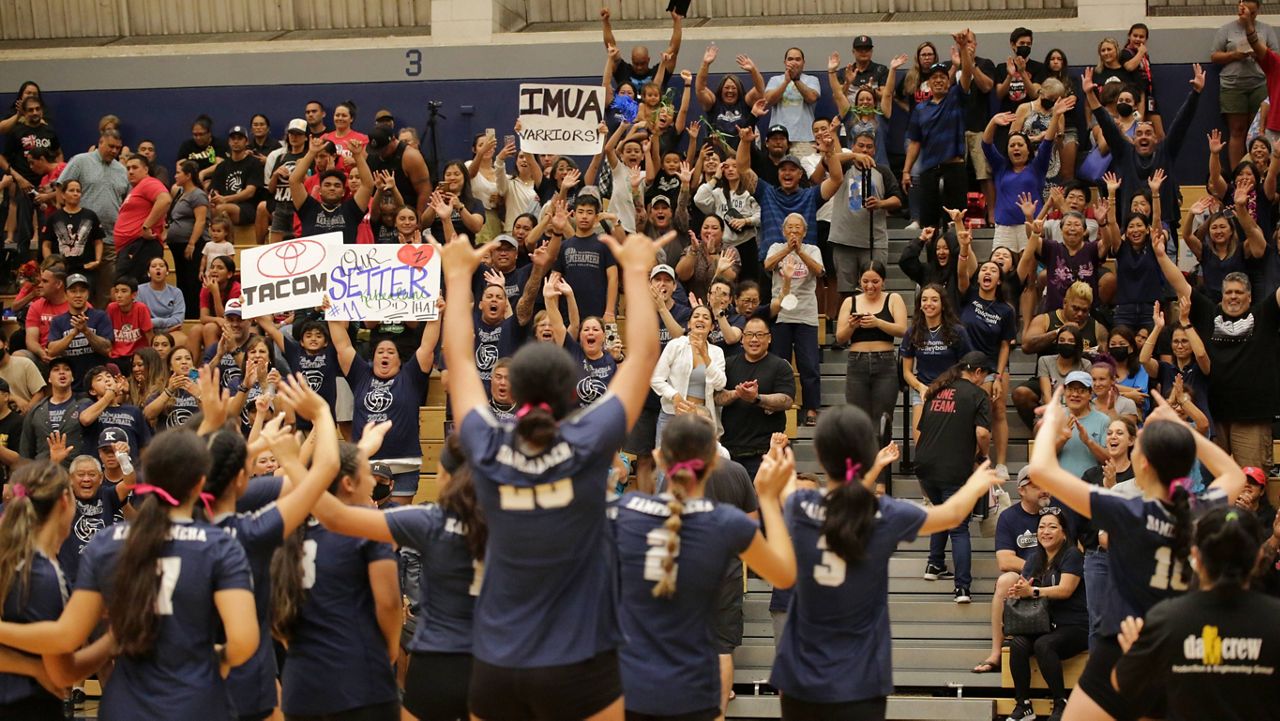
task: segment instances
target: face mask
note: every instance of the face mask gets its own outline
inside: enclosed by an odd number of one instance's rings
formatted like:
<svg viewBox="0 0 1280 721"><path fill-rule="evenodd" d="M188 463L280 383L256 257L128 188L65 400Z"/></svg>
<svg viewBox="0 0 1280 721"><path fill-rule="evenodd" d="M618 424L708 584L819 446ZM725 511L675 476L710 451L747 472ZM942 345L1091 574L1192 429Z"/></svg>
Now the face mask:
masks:
<svg viewBox="0 0 1280 721"><path fill-rule="evenodd" d="M392 488L390 484L376 483L371 495L372 496L372 500L379 503L389 497L392 492Z"/></svg>
<svg viewBox="0 0 1280 721"><path fill-rule="evenodd" d="M1077 353L1077 349L1074 343L1058 343L1058 353L1061 357L1070 359L1076 357Z"/></svg>
<svg viewBox="0 0 1280 721"><path fill-rule="evenodd" d="M1031 53L1031 46L1019 46L1015 48L1015 54L1019 57L1025 59L1029 57Z"/></svg>
<svg viewBox="0 0 1280 721"><path fill-rule="evenodd" d="M1126 103L1117 103L1116 108L1117 112L1120 117L1128 117L1132 115L1134 111L1134 107L1130 104Z"/></svg>
<svg viewBox="0 0 1280 721"><path fill-rule="evenodd" d="M1124 362L1129 356L1130 352L1128 346L1122 346L1120 347L1110 347L1109 350L1110 355L1117 361Z"/></svg>
<svg viewBox="0 0 1280 721"><path fill-rule="evenodd" d="M1042 108L1047 110L1052 108L1055 101L1051 99L1047 98L1041 98L1039 102Z"/></svg>

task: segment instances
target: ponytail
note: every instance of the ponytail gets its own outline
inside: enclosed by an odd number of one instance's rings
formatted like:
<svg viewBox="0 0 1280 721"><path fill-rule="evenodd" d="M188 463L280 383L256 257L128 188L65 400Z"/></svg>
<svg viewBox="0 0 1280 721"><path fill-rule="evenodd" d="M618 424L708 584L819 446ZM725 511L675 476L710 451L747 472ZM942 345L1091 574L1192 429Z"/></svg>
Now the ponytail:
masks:
<svg viewBox="0 0 1280 721"><path fill-rule="evenodd" d="M861 483L861 465L846 458L847 467L844 482L827 494L825 504L826 512L821 528L821 532L826 541L827 547L848 563L855 563L865 559L866 547L878 509L878 498Z"/></svg>
<svg viewBox="0 0 1280 721"><path fill-rule="evenodd" d="M1190 502L1191 498L1185 479L1177 479L1170 487L1171 512L1175 520L1174 532L1171 549L1175 562L1181 570L1180 579L1183 583L1188 583L1191 578L1190 547L1191 548L1194 525Z"/></svg>
<svg viewBox="0 0 1280 721"><path fill-rule="evenodd" d="M223 428L204 436L211 456L211 465L204 489L215 498L221 498L239 475L246 467L247 447L243 436L237 431L231 431Z"/></svg>
<svg viewBox="0 0 1280 721"><path fill-rule="evenodd" d="M449 482L441 489L437 502L446 511L457 517L465 528L465 539L469 550L474 560L483 560L487 543L487 526L476 496L471 467L466 461L465 454L457 434L452 434L445 440L445 449L441 456L441 465L446 467L450 475ZM446 463L446 458L450 459L451 463Z"/></svg>
<svg viewBox="0 0 1280 721"><path fill-rule="evenodd" d="M554 440L558 429L558 425L548 405L544 403L535 405L526 403L516 411L516 434L523 440L533 447L541 449L550 445Z"/></svg>
<svg viewBox="0 0 1280 721"><path fill-rule="evenodd" d="M125 656L145 656L149 654L159 631L157 608L161 576L158 565L161 552L168 540L170 525L169 510L180 505L208 474L210 459L206 445L195 433L183 430L170 430L156 436L143 455L143 475L156 485L135 487L135 494L147 494L134 519L128 523L127 536L117 562L113 579L114 591L106 605L112 628Z"/></svg>
<svg viewBox="0 0 1280 721"><path fill-rule="evenodd" d="M567 352L555 345L541 344L526 344L513 356L510 366L511 391L517 406L515 431L518 438L533 449L540 451L546 449L555 439L558 433L558 419L563 418L576 405L574 390L582 371L580 364L576 363Z"/></svg>
<svg viewBox="0 0 1280 721"><path fill-rule="evenodd" d="M714 468L717 445L715 430L709 419L693 414L677 415L663 430L660 453L666 467L667 487L671 497L667 505L669 515L663 526L667 536L666 549L652 594L655 598L669 598L675 594L678 568L676 562L681 546L680 532L683 524L682 518L689 489L704 481ZM652 569L646 568L646 578L652 579Z"/></svg>
<svg viewBox="0 0 1280 721"><path fill-rule="evenodd" d="M273 636L283 642L288 642L291 638L306 597L303 581L303 559L306 524L302 524L286 538L284 542L273 554L270 564L271 592L270 601Z"/></svg>
<svg viewBox="0 0 1280 721"><path fill-rule="evenodd" d="M35 538L37 530L46 523L62 497L70 493L69 477L62 467L46 460L27 463L14 474L9 483L15 496L6 506L0 521L0 607L4 604L16 579L20 576L21 594L19 598L19 605L26 605L32 559L35 551Z"/></svg>
<svg viewBox="0 0 1280 721"><path fill-rule="evenodd" d="M1275 552L1265 543L1261 554L1258 548L1258 539L1264 532L1263 526L1255 514L1246 509L1231 507L1217 507L1201 515L1196 524L1195 541L1202 569L1211 581L1213 588L1231 591L1241 591L1252 579L1260 578L1267 573L1269 564L1274 562Z"/></svg>

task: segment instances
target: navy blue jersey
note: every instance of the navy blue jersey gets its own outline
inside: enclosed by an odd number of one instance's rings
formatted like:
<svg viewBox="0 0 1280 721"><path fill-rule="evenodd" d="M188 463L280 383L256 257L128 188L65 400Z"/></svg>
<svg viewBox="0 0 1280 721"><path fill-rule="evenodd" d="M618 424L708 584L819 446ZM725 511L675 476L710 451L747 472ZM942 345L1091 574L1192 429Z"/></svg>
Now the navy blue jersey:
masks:
<svg viewBox="0 0 1280 721"><path fill-rule="evenodd" d="M331 344L327 344L316 353L311 353L305 350L292 338L291 334L284 334L284 358L292 372L303 374L312 390L321 396L332 409L335 407L337 395L336 379L340 367L336 351ZM299 426L304 429L311 427L310 421L299 418Z"/></svg>
<svg viewBox="0 0 1280 721"><path fill-rule="evenodd" d="M982 299L975 284L969 288L962 302L959 315L970 348L987 354L992 370L998 368L999 353L1002 342L1016 340L1016 312L1009 303L993 300L989 301Z"/></svg>
<svg viewBox="0 0 1280 721"><path fill-rule="evenodd" d="M249 480L244 494L237 500L236 509L238 513L252 512L261 509L279 498L283 488L284 479L279 476L257 476Z"/></svg>
<svg viewBox="0 0 1280 721"><path fill-rule="evenodd" d="M249 661L231 669L226 681L237 716L245 716L269 711L275 707L277 700L275 680L277 668L271 631L271 587L270 564L273 553L284 541L284 522L273 502L260 510L252 513L235 513L218 518L215 523L238 541L244 548L250 567L260 635L259 646Z"/></svg>
<svg viewBox="0 0 1280 721"><path fill-rule="evenodd" d="M823 491L808 489L795 492L788 500L785 512L797 558L797 580L788 619L779 643L770 683L782 692L813 703L841 703L888 696L893 690L891 646L888 606L888 561L900 542L914 540L925 519L925 511L918 506L886 496L880 498L874 527L866 545L866 557L853 567L828 548L820 529L826 513Z"/></svg>
<svg viewBox="0 0 1280 721"><path fill-rule="evenodd" d="M487 392L488 392L494 366L499 359L512 357L524 341L524 332L516 317L512 315L492 325L482 320L478 310L473 314L475 327L474 350L475 364Z"/></svg>
<svg viewBox="0 0 1280 721"><path fill-rule="evenodd" d="M173 403L165 410L160 413L156 425L159 430L177 428L185 425L190 418L200 411L200 402L199 398L183 389L174 390ZM158 396L158 392L146 399L145 405L149 405Z"/></svg>
<svg viewBox="0 0 1280 721"><path fill-rule="evenodd" d="M349 371L346 376L354 395L352 430L354 442L358 442L366 424L370 422L392 421L392 425L374 459L402 459L421 458L422 454L419 438L419 409L425 398L430 375L423 372L415 354L410 356L395 376L385 380L376 377L368 361L356 354L352 360Z"/></svg>
<svg viewBox="0 0 1280 721"><path fill-rule="evenodd" d="M668 496L628 493L618 502L614 531L617 545L621 592L621 625L628 642L618 653L627 710L655 716L676 715L717 707L721 699L712 619L717 607L724 568L750 546L759 526L739 509L704 498L687 500L681 515L680 544L675 560L677 579L675 594L669 598L654 598L652 587L662 578L669 534L663 525L669 517Z"/></svg>
<svg viewBox="0 0 1280 721"><path fill-rule="evenodd" d="M97 533L107 527L124 520L123 511L125 503L120 500L115 484L108 481L103 481L94 497L86 502L75 498L76 509L70 533L64 541L58 553L59 564L69 583L74 586L81 555L88 544Z"/></svg>
<svg viewBox="0 0 1280 721"><path fill-rule="evenodd" d="M419 613L414 635L407 647L411 652L456 653L471 653L475 599L479 592L482 578L480 564L473 559L466 542L466 526L461 520L434 504L419 506L404 506L386 511L385 519L397 544L417 551L420 557L422 595L418 603L424 611Z"/></svg>
<svg viewBox="0 0 1280 721"><path fill-rule="evenodd" d="M66 583L58 566L37 549L33 555L28 584L23 585L21 572L15 574L2 608L5 622L26 623L57 620L64 608L68 593ZM11 704L28 698L51 696L34 678L15 674L0 673L0 705Z"/></svg>
<svg viewBox="0 0 1280 721"><path fill-rule="evenodd" d="M575 391L580 406L586 406L608 393L608 387L618 368L618 363L607 350L597 359L593 360L587 357L577 341L566 334L563 347L583 369L583 373L576 386Z"/></svg>
<svg viewBox="0 0 1280 721"><path fill-rule="evenodd" d="M87 391L85 374L95 366L105 364L109 359L106 355L100 354L93 350L86 335L80 332L71 340L66 350L59 356L67 359L71 365L76 391ZM114 341L114 330L109 316L103 311L87 307L84 311L88 328L92 330L96 335L109 341ZM73 333L70 312L54 317L49 323L48 342L57 341Z"/></svg>
<svg viewBox="0 0 1280 721"><path fill-rule="evenodd" d="M560 272L575 292L577 304L582 317L603 316L607 301L607 270L617 264L608 247L593 234L588 236L573 236L564 238L554 269Z"/></svg>
<svg viewBox="0 0 1280 721"><path fill-rule="evenodd" d="M110 682L106 685L100 711L100 718L168 721L172 719L224 721L234 714L214 649L221 633L221 622L214 604L214 594L220 590L252 590L251 572L242 546L221 529L203 522L174 522L159 558L160 591L156 602L160 630L150 653L144 657L118 656ZM85 550L76 589L99 592L109 604L112 597L116 562L124 547L129 524L122 523L96 535Z"/></svg>
<svg viewBox="0 0 1280 721"><path fill-rule="evenodd" d="M1172 547L1175 525L1174 517L1163 502L1136 497L1128 497L1100 487L1090 487L1090 498L1092 519L1096 528L1108 532L1108 556L1110 579L1113 591L1104 604L1099 634L1116 635L1125 616L1143 617L1148 609L1164 599L1180 595L1188 590L1188 584L1182 580L1182 564L1174 558ZM1219 489L1211 489L1199 503L1211 507L1226 503L1226 494Z"/></svg>
<svg viewBox="0 0 1280 721"><path fill-rule="evenodd" d="M391 545L334 534L313 521L306 526L303 557L305 599L289 645L288 661L283 669L281 707L286 715L324 715L399 699L386 642L377 621L372 589L367 575L370 563L396 560Z"/></svg>
<svg viewBox="0 0 1280 721"><path fill-rule="evenodd" d="M460 435L473 470L477 495L487 521L489 533L485 562L487 579L477 600L473 655L488 664L510 668L530 668L576 663L617 647L621 640L617 626L614 563L605 510L606 485L612 462L628 431L624 406L616 396L609 394L561 421L555 439L544 452L530 456L520 450L512 422L498 422L486 407L470 411L462 421Z"/></svg>

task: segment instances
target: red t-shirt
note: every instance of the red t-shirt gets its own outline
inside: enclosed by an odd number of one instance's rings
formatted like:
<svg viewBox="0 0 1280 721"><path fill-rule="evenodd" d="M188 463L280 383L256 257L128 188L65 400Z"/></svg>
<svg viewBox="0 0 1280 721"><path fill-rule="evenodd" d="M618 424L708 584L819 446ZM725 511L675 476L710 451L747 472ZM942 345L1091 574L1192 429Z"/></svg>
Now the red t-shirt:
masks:
<svg viewBox="0 0 1280 721"><path fill-rule="evenodd" d="M61 304L55 305L50 304L44 297L35 299L29 306L26 321L26 328L39 327L39 344L43 347L47 346L51 320L55 317L69 311L69 303L64 300Z"/></svg>
<svg viewBox="0 0 1280 721"><path fill-rule="evenodd" d="M222 314L215 314L213 309L211 292L207 287L203 287L200 292L199 299L201 310L208 310L210 315L219 316ZM230 290L222 300L224 307L227 301L241 296L241 288L238 281L232 281Z"/></svg>
<svg viewBox="0 0 1280 721"><path fill-rule="evenodd" d="M354 168L355 164L353 156L346 146L346 143L351 140L358 140L367 148L369 140L368 136L357 131L350 130L347 135L341 138L337 137L336 131L331 131L322 136L323 139L333 142L337 150L338 157L340 161L340 169Z"/></svg>
<svg viewBox="0 0 1280 721"><path fill-rule="evenodd" d="M1266 122L1266 129L1280 132L1280 55L1269 49L1265 56L1257 59L1257 63L1266 75L1266 82L1270 104L1270 108Z"/></svg>
<svg viewBox="0 0 1280 721"><path fill-rule="evenodd" d="M152 177L146 177L131 189L119 211L114 230L114 242L117 252L141 237L145 220L151 212L158 197L168 191L162 182ZM151 229L158 238L163 230L163 217Z"/></svg>
<svg viewBox="0 0 1280 721"><path fill-rule="evenodd" d="M148 347L144 334L150 332L153 328L150 310L142 303L134 300L128 312L123 311L117 302L110 302L106 309L114 330L114 339L110 354L114 358L130 357L141 348Z"/></svg>

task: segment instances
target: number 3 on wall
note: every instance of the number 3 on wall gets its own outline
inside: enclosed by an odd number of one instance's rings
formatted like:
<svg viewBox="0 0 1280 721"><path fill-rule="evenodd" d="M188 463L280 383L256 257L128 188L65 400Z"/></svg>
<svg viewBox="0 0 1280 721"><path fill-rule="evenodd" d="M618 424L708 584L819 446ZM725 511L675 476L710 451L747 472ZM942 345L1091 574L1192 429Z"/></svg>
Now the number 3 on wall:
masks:
<svg viewBox="0 0 1280 721"><path fill-rule="evenodd" d="M405 71L406 76L411 77L417 77L421 75L422 71L422 52L417 49L410 49L405 51L406 66Z"/></svg>

